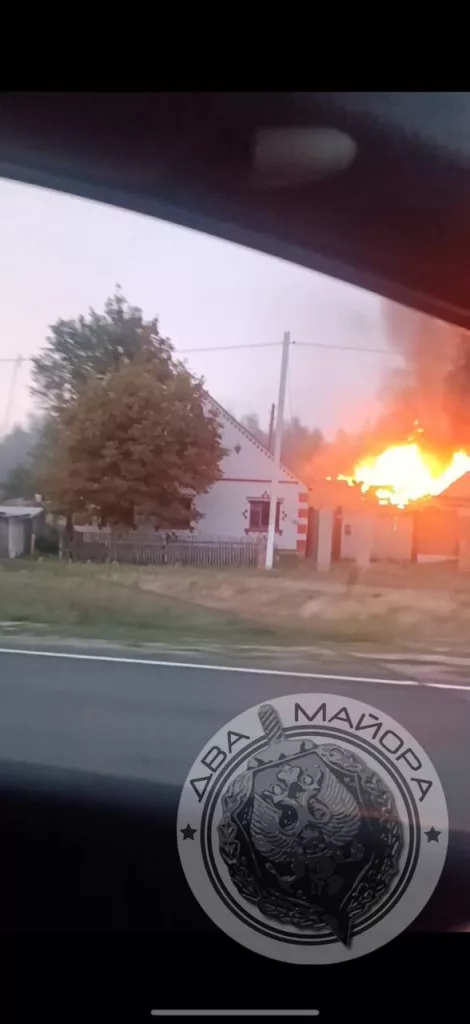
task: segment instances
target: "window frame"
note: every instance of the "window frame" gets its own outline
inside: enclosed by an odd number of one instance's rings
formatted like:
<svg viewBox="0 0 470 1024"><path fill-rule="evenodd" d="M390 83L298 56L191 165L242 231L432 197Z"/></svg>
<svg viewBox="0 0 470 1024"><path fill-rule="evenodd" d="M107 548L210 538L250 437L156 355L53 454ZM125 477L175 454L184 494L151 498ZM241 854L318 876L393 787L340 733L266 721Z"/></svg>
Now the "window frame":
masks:
<svg viewBox="0 0 470 1024"><path fill-rule="evenodd" d="M270 499L262 498L253 498L248 500L249 511L248 512L248 532L253 533L267 533L269 524ZM282 499L276 499L276 508L275 533L281 533L280 529L281 509ZM252 521L256 506L263 506L258 510L259 523ZM263 512L267 507L267 516L265 526L263 522Z"/></svg>

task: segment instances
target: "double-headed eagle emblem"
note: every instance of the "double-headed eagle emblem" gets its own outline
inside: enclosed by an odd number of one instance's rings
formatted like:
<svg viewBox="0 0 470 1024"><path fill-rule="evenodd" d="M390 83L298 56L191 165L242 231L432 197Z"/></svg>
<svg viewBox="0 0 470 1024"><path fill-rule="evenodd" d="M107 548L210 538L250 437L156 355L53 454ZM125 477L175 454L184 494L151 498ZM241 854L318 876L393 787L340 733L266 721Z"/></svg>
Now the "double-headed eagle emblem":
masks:
<svg viewBox="0 0 470 1024"><path fill-rule="evenodd" d="M309 738L287 738L278 715L270 704L259 709L259 716L268 744L259 754L248 762L246 770L230 781L222 797L222 815L218 827L220 852L233 883L242 897L256 906L264 917L324 940L335 937L349 946L355 929L388 891L397 872L403 840L402 829L392 795L377 772L371 770L361 758L345 746L327 741L318 743Z"/></svg>

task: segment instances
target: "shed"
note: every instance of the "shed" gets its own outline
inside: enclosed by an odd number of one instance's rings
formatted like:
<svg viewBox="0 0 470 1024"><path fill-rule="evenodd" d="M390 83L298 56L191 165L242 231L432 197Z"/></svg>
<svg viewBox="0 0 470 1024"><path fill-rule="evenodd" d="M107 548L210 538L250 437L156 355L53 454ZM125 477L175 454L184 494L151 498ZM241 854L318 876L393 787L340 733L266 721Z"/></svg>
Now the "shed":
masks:
<svg viewBox="0 0 470 1024"><path fill-rule="evenodd" d="M0 557L7 557L14 558L32 552L32 539L36 532L35 527L39 517L43 516L44 512L42 506L0 505Z"/></svg>

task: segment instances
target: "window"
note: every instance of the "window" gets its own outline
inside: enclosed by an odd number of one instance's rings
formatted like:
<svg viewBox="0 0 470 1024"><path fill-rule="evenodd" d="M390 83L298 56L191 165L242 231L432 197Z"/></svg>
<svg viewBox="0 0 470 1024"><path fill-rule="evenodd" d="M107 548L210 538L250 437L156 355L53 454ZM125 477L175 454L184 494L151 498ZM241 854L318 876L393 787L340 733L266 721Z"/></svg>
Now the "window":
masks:
<svg viewBox="0 0 470 1024"><path fill-rule="evenodd" d="M249 500L250 509L249 516L249 531L267 531L269 523L270 501L262 499L263 500ZM281 502L277 500L275 527L276 532L279 532L280 514L280 508Z"/></svg>

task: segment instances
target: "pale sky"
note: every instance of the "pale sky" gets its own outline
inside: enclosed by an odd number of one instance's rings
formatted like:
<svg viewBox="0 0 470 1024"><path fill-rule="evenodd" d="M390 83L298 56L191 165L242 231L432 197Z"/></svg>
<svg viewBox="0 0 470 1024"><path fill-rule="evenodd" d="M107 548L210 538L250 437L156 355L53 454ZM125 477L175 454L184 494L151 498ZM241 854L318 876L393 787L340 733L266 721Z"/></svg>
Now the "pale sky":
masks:
<svg viewBox="0 0 470 1024"><path fill-rule="evenodd" d="M380 301L376 296L296 265L146 216L48 190L0 179L0 359L37 354L45 340L49 323L87 313L91 305L99 312L118 282L130 303L142 307L146 318L159 314L161 332L171 338L177 349L280 342L286 329L297 342L386 348ZM297 415L310 426L319 426L330 438L338 428L355 429L378 410L377 390L388 368L398 364L394 355L292 347L287 393L286 416ZM255 350L196 353L185 357L191 370L204 376L210 393L236 416L255 411L266 425L271 403L277 399L281 348ZM8 427L25 421L34 407L28 388L29 370L25 362L15 387ZM0 433L3 425L13 366L0 361Z"/></svg>

